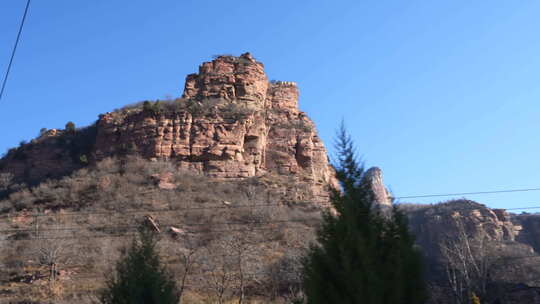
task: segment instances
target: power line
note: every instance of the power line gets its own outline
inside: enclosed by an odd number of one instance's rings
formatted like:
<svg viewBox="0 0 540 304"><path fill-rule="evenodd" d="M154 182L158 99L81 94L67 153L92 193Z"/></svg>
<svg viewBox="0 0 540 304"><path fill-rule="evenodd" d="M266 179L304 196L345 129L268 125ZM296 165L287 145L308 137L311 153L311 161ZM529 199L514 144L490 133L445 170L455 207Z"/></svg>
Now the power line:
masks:
<svg viewBox="0 0 540 304"><path fill-rule="evenodd" d="M161 226L166 227L174 227L187 230L193 226L224 225L264 225L282 223L295 223L314 224L319 223L322 219L307 219L278 219L270 220L248 221L236 220L238 221L214 222L208 223L194 222L172 223L157 223ZM20 228L0 230L0 234L5 233L22 233L27 232L32 233L37 231L41 232L54 231L70 231L74 232L81 231L105 231L107 230L112 231L121 229L134 230L140 226L127 224L121 225L76 227L42 228ZM260 205L248 205L226 206L182 208L167 210L151 210L133 211L133 213L153 213L170 212L175 211L226 208L277 206L287 206L282 204L262 204ZM451 210L464 211L474 210L482 206L471 206L459 208L451 208ZM216 232L236 231L231 229L226 230L211 230L188 232L189 233ZM88 212L83 215L100 214L106 214L113 215L121 212ZM540 209L540 205L533 207L524 207L505 209L506 210ZM40 214L28 217L41 216L56 216L47 214ZM77 213L71 213L68 215L82 215ZM242 229L242 231L248 231L251 229ZM66 214L57 214L61 216ZM428 204L426 208L430 207ZM257 228L251 228L257 230Z"/></svg>
<svg viewBox="0 0 540 304"><path fill-rule="evenodd" d="M71 278L76 279L90 279L101 278L107 275L104 273L100 274L93 272L95 273L89 273L85 275L74 276L70 276ZM500 258L503 260L512 260L521 259L540 258L540 256L505 256ZM212 275L212 270L204 272L187 273L186 276L203 276ZM266 271L258 271L254 272L248 272L242 273L247 276L267 275L270 273ZM70 265L68 264L63 267L64 269L77 268L81 268L86 266L89 264ZM205 258L218 257L222 256L225 257L230 256L226 254L207 254L201 256ZM175 265L179 262L164 261L161 263L169 265ZM286 271L281 271L280 274L293 274L293 275L297 274L296 272ZM10 267L5 264L0 264L0 266L9 269L17 269L17 267ZM231 273L235 273L240 272L231 270ZM163 257L175 257L171 255L172 256L160 256Z"/></svg>
<svg viewBox="0 0 540 304"><path fill-rule="evenodd" d="M0 242L7 242L28 241L52 240L66 240L83 239L106 238L104 239L111 238L118 238L133 237L137 235L136 233L120 233L120 234L98 235L71 236L69 237L46 237L26 238L8 239L0 240ZM135 231L135 228L130 230Z"/></svg>
<svg viewBox="0 0 540 304"><path fill-rule="evenodd" d="M164 209L133 209L121 210L76 212L54 213L26 214L7 214L0 216L0 219L12 218L14 217L25 216L30 218L68 216L78 217L94 215L107 215L111 216L119 214L123 215L126 214L137 214L146 213L150 214L155 213L166 213L182 211L207 210L218 209L254 208L267 207L295 207L294 204L274 203L263 203L261 204L226 205L220 206L198 207L184 207ZM498 209L511 210L540 209L540 206L532 206L528 207L500 208ZM476 207L472 206L471 207L461 208L450 208L453 210L467 210L476 209ZM426 208L436 206L439 204L424 204ZM396 205L407 206L407 203L396 203ZM484 208L497 209L486 206ZM538 204L536 201L534 204Z"/></svg>
<svg viewBox="0 0 540 304"><path fill-rule="evenodd" d="M533 209L540 209L540 206L533 206L531 207L523 207L509 208L505 208L505 210L518 210Z"/></svg>
<svg viewBox="0 0 540 304"><path fill-rule="evenodd" d="M99 274L95 273L91 274L79 276L73 276L70 278L77 279L93 279L107 277L108 273ZM202 272L194 273L187 273L186 276L193 277L201 277L212 276L213 271L211 270L203 273ZM271 274L268 270L268 272L262 271L256 272L243 272L242 275L255 277L256 276L265 276ZM283 275L287 274L292 275L298 275L298 273L287 271L282 271L278 274ZM231 276L234 274L238 274L241 272L238 270L235 271L231 269L228 275ZM186 287L198 287L193 285L185 286ZM176 263L163 263L171 265ZM227 276L227 274L221 274L221 276ZM92 290L94 289L89 289Z"/></svg>
<svg viewBox="0 0 540 304"><path fill-rule="evenodd" d="M269 275L270 273L271 272L260 271L258 272L247 272L241 273L245 276L256 276ZM199 276L211 276L213 271L208 271L204 273L198 272L200 273L187 273L186 276L198 277ZM107 274L103 273L105 274L96 274L94 275L90 274L87 276L74 276L73 278L79 279L80 278L102 278ZM298 273L288 271L284 271L279 273L280 275L289 274L297 275ZM229 274L230 275L240 273L239 269L238 271L231 270ZM166 264L176 264L174 263L163 263Z"/></svg>
<svg viewBox="0 0 540 304"><path fill-rule="evenodd" d="M224 222L206 223L184 223L180 225L173 223L159 223L160 226L169 226L178 227L180 226L187 230L186 226L197 226L220 225L262 225L266 224L289 223L318 223L322 220L318 219L289 219L285 220L276 220L254 221L250 222L246 221ZM134 225L126 225L120 226L103 226L81 227L72 227L50 228L37 228L14 229L0 230L0 233L9 233L32 232L59 231L85 231L89 229L92 229L97 231L102 230L111 229L109 230L120 229L135 229L140 226Z"/></svg>
<svg viewBox="0 0 540 304"><path fill-rule="evenodd" d="M29 8L31 0L27 0L27 2L22 19L20 25L16 39L11 55L10 59L4 78L0 92L0 101L1 101L6 85L11 69L11 68L20 39L23 28Z"/></svg>
<svg viewBox="0 0 540 304"><path fill-rule="evenodd" d="M164 213L180 211L200 210L221 209L246 208L271 207L274 206L289 207L293 207L295 204L279 203L263 203L261 204L251 204L235 205L225 204L218 206L194 207L182 207L163 209L132 209L122 210L100 211L77 212L30 214L23 214L23 216L34 217L74 216L78 217L88 215L107 215L111 216L117 214L129 214L152 213ZM540 188L529 188L525 189L513 189L490 191L466 192L458 193L436 194L405 196L395 197L396 199L411 198L417 198L436 197L462 195L487 194L508 193L517 192L540 191ZM532 206L528 207L500 208L506 210L517 210L540 209L540 206ZM0 215L0 219L14 217L14 215L6 214L4 215ZM467 210L472 208L454 208L452 209ZM426 207L435 206L438 204L426 204ZM398 202L395 204L406 206L407 204ZM487 206L485 207L487 208L494 209Z"/></svg>
<svg viewBox="0 0 540 304"><path fill-rule="evenodd" d="M434 207L436 207L439 205L445 204L446 203L425 204L403 203L398 203L400 202L394 204L397 206L401 206L405 207L409 205L415 206L419 206L418 209ZM540 206L521 207L507 208L498 208L486 206L484 205L485 208L493 210L497 209L501 209L506 211L511 210L519 210L536 209L540 209ZM460 207L458 208L454 207L450 207L447 209L458 211L465 211L477 209L479 208L474 206L470 206L468 207ZM538 204L538 202L533 202L535 203L530 203L533 204ZM450 204L452 203L451 201Z"/></svg>
<svg viewBox="0 0 540 304"><path fill-rule="evenodd" d="M116 211L117 210L109 211L102 211L80 212L68 212L64 213L44 214L29 214L26 216L33 217L44 217L67 216L97 215L131 214L144 213L163 213L179 211L199 210L220 209L242 208L259 207L284 206L290 207L289 205L281 203L274 203L272 204L266 203L262 204L255 204L233 205L214 206L208 207L183 207L179 208L159 209L131 209ZM11 215L4 215L0 217L1 218L9 218Z"/></svg>
<svg viewBox="0 0 540 304"><path fill-rule="evenodd" d="M101 235L95 235L73 236L49 237L22 238L12 239L6 239L0 240L0 242L32 241L47 240L63 240L72 239L105 238L114 238L131 237L136 235L136 233L117 233L119 234ZM263 231L268 230L266 231L282 229L284 227L255 227L253 228L225 229L215 230L207 230L187 231L186 235L187 234L217 233L238 232ZM309 230L313 229L312 227L298 226L288 226L284 229L290 229ZM115 228L122 228L128 231L136 231L140 226L124 226Z"/></svg>
<svg viewBox="0 0 540 304"><path fill-rule="evenodd" d="M527 189L513 189L503 190L489 191L467 192L457 193L435 194L421 195L403 196L395 197L395 199L421 198L436 197L452 196L463 195L468 195L489 194L519 192L540 191L540 188L529 188Z"/></svg>
<svg viewBox="0 0 540 304"><path fill-rule="evenodd" d="M191 257L200 258L228 258L232 256L229 252L221 253L207 253L211 252L203 249L204 247L199 247L192 251ZM19 266L13 266L13 264L23 265L28 266L38 266L46 267L46 265L35 261L30 260L25 262L24 261L20 261L8 263L0 264L0 267L7 269L15 269ZM162 260L163 263L170 264L176 264L179 262L171 261L172 260L184 257L180 252L176 254L159 254L159 256ZM74 264L67 262L63 262L64 268L83 268L92 265L87 263L81 264ZM259 241L255 242L249 242L244 245L253 245L251 246L259 245L267 243L266 241Z"/></svg>
<svg viewBox="0 0 540 304"><path fill-rule="evenodd" d="M279 206L294 207L290 204L278 203L264 203L262 204L227 205L204 207L187 207L163 209L131 209L123 210L101 211L77 212L56 213L44 214L26 214L30 217L44 217L67 216L99 215L129 214L148 213L157 213L181 211L198 210L223 209L242 208ZM526 189L514 189L490 191L467 192L457 193L436 194L405 196L394 197L395 199L416 198L438 197L464 195L489 194L536 191L540 191L540 188L530 188ZM540 206L533 206L529 207L502 208L500 209L511 210L540 209ZM0 218L7 218L12 217L11 215L2 215ZM407 205L404 202L403 205Z"/></svg>

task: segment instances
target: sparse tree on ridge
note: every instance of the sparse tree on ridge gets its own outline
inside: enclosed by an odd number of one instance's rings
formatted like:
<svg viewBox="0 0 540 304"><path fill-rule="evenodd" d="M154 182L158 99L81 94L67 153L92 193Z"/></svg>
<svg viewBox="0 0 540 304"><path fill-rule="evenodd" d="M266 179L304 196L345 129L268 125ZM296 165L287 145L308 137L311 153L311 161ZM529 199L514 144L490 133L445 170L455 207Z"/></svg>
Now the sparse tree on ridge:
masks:
<svg viewBox="0 0 540 304"><path fill-rule="evenodd" d="M454 218L457 229L457 235L449 238L440 243L440 248L446 273L447 282L454 297L455 304L465 304L471 302L473 298L484 299L488 294L488 287L492 281L492 272L496 267L497 260L495 254L493 254L495 247L485 236L474 236L468 235L463 222L461 218Z"/></svg>
<svg viewBox="0 0 540 304"><path fill-rule="evenodd" d="M65 128L66 132L69 133L74 133L76 132L76 128L75 124L71 121L70 121L66 123Z"/></svg>
<svg viewBox="0 0 540 304"><path fill-rule="evenodd" d="M322 226L318 233L318 244L311 247L303 263L304 267L303 280L305 296L308 304L330 303L405 304L425 303L426 289L422 274L421 256L414 245L414 237L409 233L406 216L394 208L389 216L382 216L376 208L372 208L373 194L364 181L364 170L362 165L357 161L353 144L350 137L342 126L337 138L338 160L336 168L342 191L335 189L332 196L333 212L329 211L324 214Z"/></svg>

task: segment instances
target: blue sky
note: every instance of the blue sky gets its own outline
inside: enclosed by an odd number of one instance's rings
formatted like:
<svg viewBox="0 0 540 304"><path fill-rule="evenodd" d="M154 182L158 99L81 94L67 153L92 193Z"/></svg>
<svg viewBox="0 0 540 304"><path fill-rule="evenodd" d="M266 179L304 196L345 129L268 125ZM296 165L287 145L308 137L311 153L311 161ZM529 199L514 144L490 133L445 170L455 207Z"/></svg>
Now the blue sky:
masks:
<svg viewBox="0 0 540 304"><path fill-rule="evenodd" d="M249 51L264 64L270 79L298 82L301 91L300 106L315 121L321 136L332 151L333 135L343 117L367 165L383 168L386 182L396 196L540 187L540 118L540 38L540 2L531 0L513 1L390 1L223 1L123 0L111 1L33 0L6 91L0 106L0 152L36 136L40 128L61 128L70 120L81 126L93 123L99 114L137 101L181 95L185 75L196 72L199 64L217 54L239 54ZM26 0L0 1L0 72L5 70ZM515 207L540 206L540 192L469 196L492 207ZM420 203L437 202L445 198L414 199Z"/></svg>

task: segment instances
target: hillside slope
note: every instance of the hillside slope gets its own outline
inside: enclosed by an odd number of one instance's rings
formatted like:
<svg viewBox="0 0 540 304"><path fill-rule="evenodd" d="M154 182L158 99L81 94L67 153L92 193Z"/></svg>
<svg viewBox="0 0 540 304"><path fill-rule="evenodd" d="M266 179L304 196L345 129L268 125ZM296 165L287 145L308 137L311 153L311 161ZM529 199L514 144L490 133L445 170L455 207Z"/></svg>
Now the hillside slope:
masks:
<svg viewBox="0 0 540 304"><path fill-rule="evenodd" d="M98 120L89 127L43 130L39 137L10 150L0 161L0 303L93 303L115 261L141 224L160 233L159 252L179 282L185 282L184 303L214 303L220 298L231 300L243 295L255 303L289 303L300 292L300 259L308 245L315 240L315 231L329 202L329 188L338 186L325 148L312 121L298 109L298 87L292 82L268 81L262 65L248 53L238 56L221 56L200 65L198 73L187 76L182 98L140 102L99 116ZM489 265L489 281L483 303L540 303L540 215L513 215L501 209L491 209L474 201L458 200L432 205L398 205L410 217L410 226L425 256L433 303L450 303L453 295L448 279L447 248L458 249L465 244L473 249L472 259ZM381 169L374 167L366 172L367 183L373 189L376 206L383 210L392 207L393 197L384 184Z"/></svg>
<svg viewBox="0 0 540 304"><path fill-rule="evenodd" d="M9 151L0 161L0 243L0 254L4 266L0 272L0 303L31 301L43 303L90 303L103 283L122 247L129 242L138 226L147 225L161 234L160 253L179 278L184 276L187 257L194 264L186 280L189 286L185 301L194 303L218 297L236 298L240 288L250 298L281 299L294 296L299 287L299 257L314 236L314 228L318 225L322 208L328 204L329 188L337 184L322 141L318 138L314 124L298 107L298 88L292 82L269 82L260 63L247 53L239 57L221 56L201 65L197 74L188 75L182 97L173 100L145 101L100 115L96 123L88 127L45 130L35 139Z"/></svg>

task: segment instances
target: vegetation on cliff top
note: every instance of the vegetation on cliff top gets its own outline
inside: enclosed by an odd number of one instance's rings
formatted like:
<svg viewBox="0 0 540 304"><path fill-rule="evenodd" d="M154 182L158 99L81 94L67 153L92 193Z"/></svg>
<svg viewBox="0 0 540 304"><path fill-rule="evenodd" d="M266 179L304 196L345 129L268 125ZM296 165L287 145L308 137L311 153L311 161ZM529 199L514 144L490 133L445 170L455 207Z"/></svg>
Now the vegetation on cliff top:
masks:
<svg viewBox="0 0 540 304"><path fill-rule="evenodd" d="M113 111L113 114L120 115L121 119L130 114L143 112L152 115L171 115L184 113L188 113L196 117L204 117L214 115L218 115L226 119L240 120L246 118L256 112L257 108L247 102L238 100L232 101L221 98L209 98L201 100L196 100L181 98L167 98L153 101L146 100L146 101L135 103Z"/></svg>

